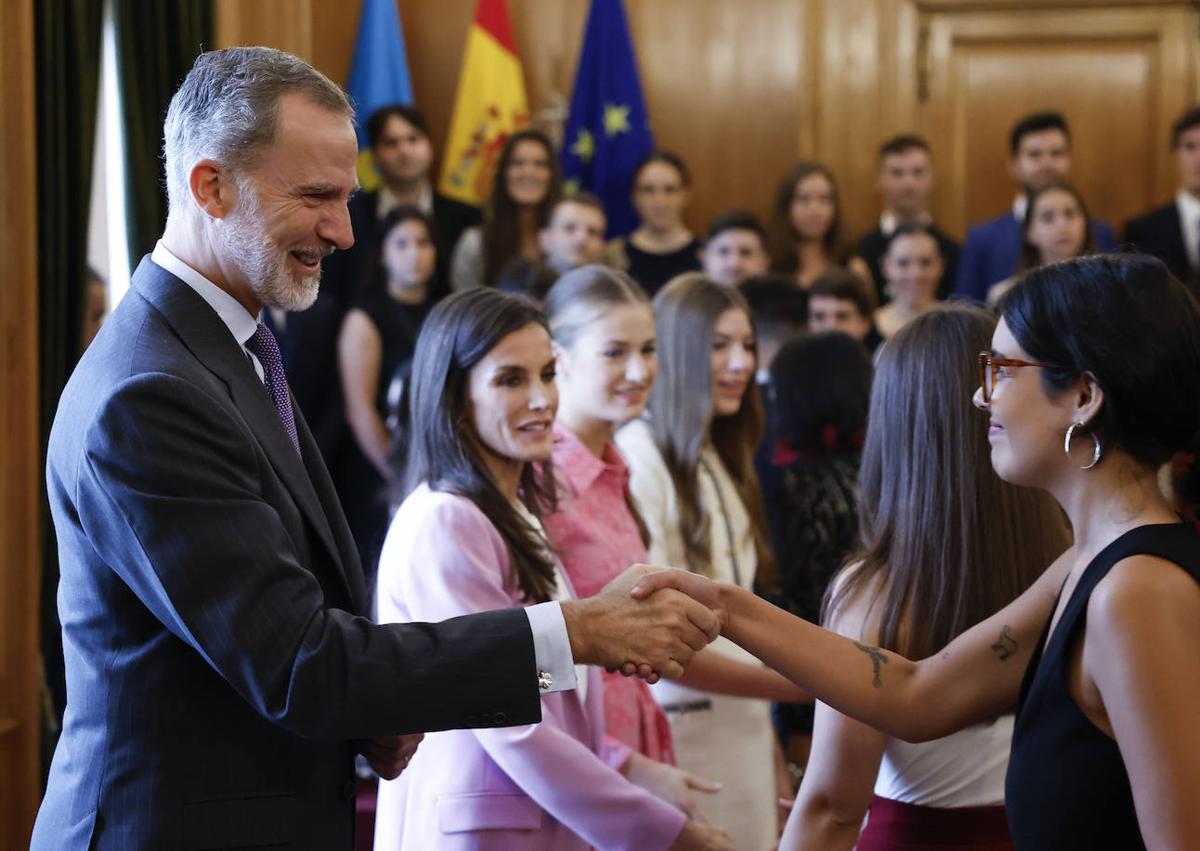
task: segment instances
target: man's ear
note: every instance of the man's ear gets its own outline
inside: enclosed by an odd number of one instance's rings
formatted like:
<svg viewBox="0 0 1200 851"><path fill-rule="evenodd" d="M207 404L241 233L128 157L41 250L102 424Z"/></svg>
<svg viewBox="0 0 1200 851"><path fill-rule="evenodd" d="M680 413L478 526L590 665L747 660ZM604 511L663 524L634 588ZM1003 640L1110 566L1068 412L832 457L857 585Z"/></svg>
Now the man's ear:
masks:
<svg viewBox="0 0 1200 851"><path fill-rule="evenodd" d="M205 159L194 164L189 175L189 189L194 201L209 217L219 219L226 217L236 205L238 195L237 187L232 174L226 167L210 159Z"/></svg>
<svg viewBox="0 0 1200 851"><path fill-rule="evenodd" d="M1072 422L1079 423L1084 426L1092 426L1099 415L1104 403L1104 391L1094 376L1090 373L1084 373L1080 378L1075 388L1071 391L1074 395L1074 404L1072 414Z"/></svg>

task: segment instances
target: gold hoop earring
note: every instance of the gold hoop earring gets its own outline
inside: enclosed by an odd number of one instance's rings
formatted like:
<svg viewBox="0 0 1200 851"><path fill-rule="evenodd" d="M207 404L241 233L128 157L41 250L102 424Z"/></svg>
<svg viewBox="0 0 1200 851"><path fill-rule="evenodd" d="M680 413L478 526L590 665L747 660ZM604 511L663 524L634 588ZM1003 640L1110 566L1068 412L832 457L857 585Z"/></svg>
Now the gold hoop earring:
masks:
<svg viewBox="0 0 1200 851"><path fill-rule="evenodd" d="M1079 468L1083 470L1089 470L1096 466L1102 455L1102 447L1099 438L1095 433L1091 433L1090 435L1094 443L1094 450L1092 459L1089 464ZM1080 427L1084 424L1079 422L1074 422L1068 427L1064 441L1064 452L1069 460L1071 456L1070 449L1070 445L1076 428Z"/></svg>

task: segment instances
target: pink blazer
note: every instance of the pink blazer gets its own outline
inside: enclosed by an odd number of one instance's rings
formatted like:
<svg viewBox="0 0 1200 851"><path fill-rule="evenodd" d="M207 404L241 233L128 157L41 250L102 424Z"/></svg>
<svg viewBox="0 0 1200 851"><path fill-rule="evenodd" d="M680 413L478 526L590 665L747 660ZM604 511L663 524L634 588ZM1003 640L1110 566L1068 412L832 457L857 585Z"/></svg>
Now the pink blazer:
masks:
<svg viewBox="0 0 1200 851"><path fill-rule="evenodd" d="M380 784L375 834L375 851L496 851L616 849L666 849L675 840L686 819L683 813L625 780L614 767L624 763L628 750L607 745L603 734L603 693L598 669L588 668L586 702L573 690L543 695L541 723L527 726L439 732L427 735L408 769L396 780ZM393 520L381 556L376 597L380 622L438 621L468 613L524 605L510 575L504 542L493 525L469 499L421 486L406 499Z"/></svg>

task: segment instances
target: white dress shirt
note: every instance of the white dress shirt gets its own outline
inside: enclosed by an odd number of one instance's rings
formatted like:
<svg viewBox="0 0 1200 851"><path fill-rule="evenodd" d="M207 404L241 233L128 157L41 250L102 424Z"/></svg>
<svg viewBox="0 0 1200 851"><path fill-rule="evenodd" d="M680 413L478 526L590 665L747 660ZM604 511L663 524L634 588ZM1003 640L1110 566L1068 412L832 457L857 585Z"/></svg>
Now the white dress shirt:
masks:
<svg viewBox="0 0 1200 851"><path fill-rule="evenodd" d="M376 208L377 219L381 221L393 210L400 206L400 201L392 192L386 184L381 184L378 192ZM417 209L428 216L433 214L433 193L431 183L427 180L423 184L416 205Z"/></svg>
<svg viewBox="0 0 1200 851"><path fill-rule="evenodd" d="M1200 268L1200 199L1181 188L1176 195L1176 205L1180 219L1183 239L1190 267L1194 269Z"/></svg>
<svg viewBox="0 0 1200 851"><path fill-rule="evenodd" d="M577 676L560 602L554 601L525 608L532 631L539 688L543 694L575 688L577 684ZM263 366L245 344L257 331L258 321L234 297L170 252L160 240L156 245L151 256L152 261L191 287L216 313L245 352L253 366L259 379L265 383Z"/></svg>
<svg viewBox="0 0 1200 851"><path fill-rule="evenodd" d="M1023 223L1026 215L1028 203L1028 196L1024 192L1016 194L1012 208L1012 214L1018 223Z"/></svg>

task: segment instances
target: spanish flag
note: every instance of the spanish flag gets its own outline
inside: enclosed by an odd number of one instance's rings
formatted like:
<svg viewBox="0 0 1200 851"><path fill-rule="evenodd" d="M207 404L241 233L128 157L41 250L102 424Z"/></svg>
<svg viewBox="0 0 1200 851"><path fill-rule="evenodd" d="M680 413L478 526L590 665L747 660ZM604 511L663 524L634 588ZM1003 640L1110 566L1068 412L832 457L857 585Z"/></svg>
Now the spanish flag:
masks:
<svg viewBox="0 0 1200 851"><path fill-rule="evenodd" d="M501 149L510 134L528 123L528 109L522 70L516 51L506 0L479 0L474 20L469 31L451 124L443 159L443 166L439 189L443 195L471 205L481 205L490 193L496 163Z"/></svg>

